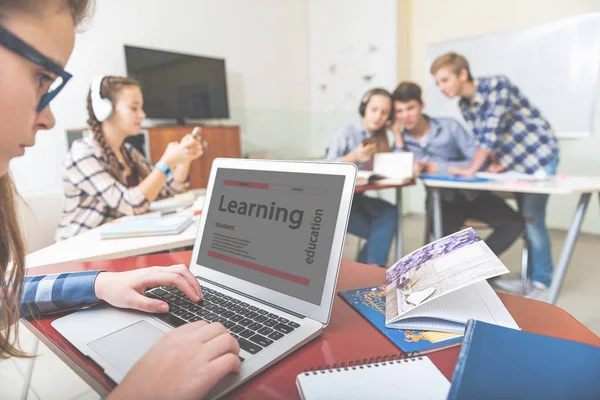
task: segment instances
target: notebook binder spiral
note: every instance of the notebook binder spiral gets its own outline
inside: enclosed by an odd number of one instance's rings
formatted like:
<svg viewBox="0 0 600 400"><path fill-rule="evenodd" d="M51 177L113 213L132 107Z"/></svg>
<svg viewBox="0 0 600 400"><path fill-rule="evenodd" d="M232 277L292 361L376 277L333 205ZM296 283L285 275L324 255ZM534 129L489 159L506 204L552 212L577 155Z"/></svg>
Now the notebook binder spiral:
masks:
<svg viewBox="0 0 600 400"><path fill-rule="evenodd" d="M419 352L413 352L411 353L404 353L387 355L360 359L352 360L348 362L334 363L333 365L327 364L323 366L312 367L304 370L304 375L308 376L311 374L316 375L320 373L325 374L326 372L330 373L344 371L384 366L387 364L399 363L420 360L423 358Z"/></svg>
<svg viewBox="0 0 600 400"><path fill-rule="evenodd" d="M346 400L363 400L369 398L395 398L401 389L403 398L416 399L446 399L450 386L448 379L441 373L429 358L417 353L403 353L384 356L359 359L341 363L308 369L296 376L296 384L301 400L326 400L342 398Z"/></svg>

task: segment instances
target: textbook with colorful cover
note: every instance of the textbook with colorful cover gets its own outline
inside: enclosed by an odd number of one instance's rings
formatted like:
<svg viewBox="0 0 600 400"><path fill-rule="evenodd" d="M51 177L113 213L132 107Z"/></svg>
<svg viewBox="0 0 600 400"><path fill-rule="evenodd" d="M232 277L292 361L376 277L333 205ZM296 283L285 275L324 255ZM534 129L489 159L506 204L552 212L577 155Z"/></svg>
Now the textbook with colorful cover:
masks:
<svg viewBox="0 0 600 400"><path fill-rule="evenodd" d="M447 333L443 332L406 330L389 328L385 328L385 296L384 285L341 291L337 293L399 348L406 353L418 352L423 354L459 345L462 340L462 334Z"/></svg>
<svg viewBox="0 0 600 400"><path fill-rule="evenodd" d="M586 344L502 327L472 320L468 322L463 343L453 377L448 399L545 399L600 399L600 348Z"/></svg>
<svg viewBox="0 0 600 400"><path fill-rule="evenodd" d="M386 327L399 329L437 331L463 334L468 319L475 319L517 329L517 324L492 288L485 280L510 272L471 227L428 244L414 251L397 262L387 270L385 286L386 300Z"/></svg>
<svg viewBox="0 0 600 400"><path fill-rule="evenodd" d="M192 223L192 213L171 216L162 216L150 217L140 216L132 218L124 218L104 225L100 230L100 235L102 239L109 239L164 235L172 235L180 233Z"/></svg>

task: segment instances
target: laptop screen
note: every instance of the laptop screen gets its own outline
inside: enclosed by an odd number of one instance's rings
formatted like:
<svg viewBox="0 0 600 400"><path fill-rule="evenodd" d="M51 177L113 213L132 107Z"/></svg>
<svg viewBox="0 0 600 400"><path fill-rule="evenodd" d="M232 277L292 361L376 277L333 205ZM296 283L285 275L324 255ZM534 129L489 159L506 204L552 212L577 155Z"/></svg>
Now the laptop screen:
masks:
<svg viewBox="0 0 600 400"><path fill-rule="evenodd" d="M340 175L333 175L218 168L209 206L204 208L207 214L197 261L200 265L318 305L322 297L345 177Z"/></svg>

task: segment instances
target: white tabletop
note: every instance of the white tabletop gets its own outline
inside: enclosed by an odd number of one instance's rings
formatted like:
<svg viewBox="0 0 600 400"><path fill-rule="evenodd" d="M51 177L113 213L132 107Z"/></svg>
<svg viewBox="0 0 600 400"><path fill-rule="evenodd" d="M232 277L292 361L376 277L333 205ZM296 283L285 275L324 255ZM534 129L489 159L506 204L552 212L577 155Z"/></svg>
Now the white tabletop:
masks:
<svg viewBox="0 0 600 400"><path fill-rule="evenodd" d="M578 194L600 192L600 177L564 176L558 176L548 180L538 181L498 181L476 182L469 182L438 180L428 179L422 180L427 187L436 188L443 188L488 191L522 193L549 194Z"/></svg>
<svg viewBox="0 0 600 400"><path fill-rule="evenodd" d="M101 239L100 232L101 226L65 240L55 243L47 247L26 255L26 268L58 264L62 263L99 260L105 260L145 254L193 245L196 239L200 215L195 215L191 223L182 233L175 235L168 235L124 238L114 239ZM181 212L198 211L202 209L205 190L194 189L189 192L197 196L196 201L190 209ZM127 219L136 217L123 217ZM185 195L179 195L182 199ZM178 199L177 195L174 200Z"/></svg>
<svg viewBox="0 0 600 400"><path fill-rule="evenodd" d="M100 260L112 259L139 255L193 245L196 238L200 216L195 216L192 223L182 232L176 235L170 235L124 238L120 239L100 239L100 227L99 227L34 252L26 256L26 268L50 265L69 262Z"/></svg>

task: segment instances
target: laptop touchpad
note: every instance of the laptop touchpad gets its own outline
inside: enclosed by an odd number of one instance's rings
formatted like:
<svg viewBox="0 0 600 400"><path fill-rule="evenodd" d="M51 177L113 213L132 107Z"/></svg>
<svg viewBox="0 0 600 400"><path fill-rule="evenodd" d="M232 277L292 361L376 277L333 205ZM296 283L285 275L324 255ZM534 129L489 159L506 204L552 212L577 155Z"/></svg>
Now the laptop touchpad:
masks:
<svg viewBox="0 0 600 400"><path fill-rule="evenodd" d="M143 320L89 343L88 346L104 359L110 366L123 374L127 374L137 361L144 356L147 351L166 333Z"/></svg>

